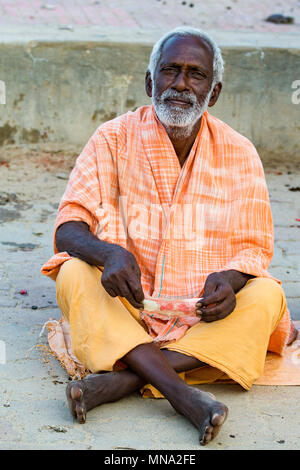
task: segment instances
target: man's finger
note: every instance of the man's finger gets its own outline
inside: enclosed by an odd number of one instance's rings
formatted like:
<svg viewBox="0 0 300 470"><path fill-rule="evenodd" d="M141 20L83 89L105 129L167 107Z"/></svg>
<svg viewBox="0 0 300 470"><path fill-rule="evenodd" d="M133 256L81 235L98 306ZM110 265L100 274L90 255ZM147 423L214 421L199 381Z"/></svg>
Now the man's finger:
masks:
<svg viewBox="0 0 300 470"><path fill-rule="evenodd" d="M203 295L202 299L197 302L198 306L203 306L205 301L205 299L209 297L215 293L218 287L218 286L214 279L207 278L207 279L205 283Z"/></svg>
<svg viewBox="0 0 300 470"><path fill-rule="evenodd" d="M112 297L117 297L118 295L118 294L115 290L108 282L104 281L103 280L102 278L101 281L101 282L104 288L108 294Z"/></svg>
<svg viewBox="0 0 300 470"><path fill-rule="evenodd" d="M113 297L113 298L118 296L119 294L115 292L112 288L105 288L105 289L110 296Z"/></svg>
<svg viewBox="0 0 300 470"><path fill-rule="evenodd" d="M218 286L216 282L212 279L208 278L207 279L205 283L203 297L205 297L211 294L216 290Z"/></svg>
<svg viewBox="0 0 300 470"><path fill-rule="evenodd" d="M196 303L196 309L200 306L202 305L202 301L203 297L199 298L199 299Z"/></svg>
<svg viewBox="0 0 300 470"><path fill-rule="evenodd" d="M210 303L210 305L206 307L202 307L202 309L201 310L206 313L217 312L221 312L230 308L235 305L235 297L233 296L226 296L224 299L212 305Z"/></svg>
<svg viewBox="0 0 300 470"><path fill-rule="evenodd" d="M135 308L139 309L143 307L143 305L141 302L137 302L132 293L126 282L126 284L124 283L120 289L121 293L121 296L127 299Z"/></svg>
<svg viewBox="0 0 300 470"><path fill-rule="evenodd" d="M221 302L226 298L227 294L226 292L225 292L221 289L220 289L215 292L203 298L202 302L201 300L202 307L207 307L212 304L216 304Z"/></svg>
<svg viewBox="0 0 300 470"><path fill-rule="evenodd" d="M231 313L234 309L236 304L234 299L226 299L225 301L214 306L210 307L204 308L201 310L202 314L202 319L206 321L206 320L210 320L217 317L217 319L224 318Z"/></svg>
<svg viewBox="0 0 300 470"><path fill-rule="evenodd" d="M219 284L216 291L209 295L204 297L203 301L201 302L203 306L207 307L211 304L223 302L222 301L227 298L231 298L234 294L233 290L229 284Z"/></svg>
<svg viewBox="0 0 300 470"><path fill-rule="evenodd" d="M131 282L130 284L127 280L127 283L128 287L133 294L135 299L138 303L142 303L145 297L144 298L144 293L141 284L136 282Z"/></svg>

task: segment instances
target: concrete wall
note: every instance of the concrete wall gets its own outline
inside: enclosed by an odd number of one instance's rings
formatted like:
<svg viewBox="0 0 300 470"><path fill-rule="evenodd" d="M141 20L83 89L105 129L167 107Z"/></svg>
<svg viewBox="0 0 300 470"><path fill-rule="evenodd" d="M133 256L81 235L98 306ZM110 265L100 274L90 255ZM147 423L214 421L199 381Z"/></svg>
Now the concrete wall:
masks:
<svg viewBox="0 0 300 470"><path fill-rule="evenodd" d="M100 31L94 28L73 32L48 30L44 28L33 31L14 32L10 30L0 38L0 79L6 83L6 105L0 105L0 146L15 144L37 144L53 142L63 147L71 144L80 149L99 124L129 110L133 110L141 105L149 103L144 90L144 75L152 45L163 31L131 35L118 34L114 31ZM222 49L226 65L223 89L218 104L209 110L253 141L257 147L264 162L272 164L285 160L300 164L299 118L300 114L300 104L292 104L292 83L300 77L300 39L293 35L248 34L215 33L214 36Z"/></svg>

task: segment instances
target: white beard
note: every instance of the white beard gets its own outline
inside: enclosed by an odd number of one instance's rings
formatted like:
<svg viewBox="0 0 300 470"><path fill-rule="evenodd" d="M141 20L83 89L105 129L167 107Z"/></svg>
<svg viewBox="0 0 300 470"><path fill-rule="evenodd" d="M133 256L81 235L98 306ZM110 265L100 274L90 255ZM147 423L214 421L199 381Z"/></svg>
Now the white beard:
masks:
<svg viewBox="0 0 300 470"><path fill-rule="evenodd" d="M213 87L211 89L205 98L201 103L198 103L196 96L192 93L186 92L181 93L174 90L165 90L160 97L157 96L154 84L153 85L152 100L157 117L162 123L170 136L177 138L187 138L191 133L195 124L201 117L208 107L209 102ZM169 98L173 99L180 98L186 100L191 103L190 109L185 109L179 106L169 105L167 99Z"/></svg>

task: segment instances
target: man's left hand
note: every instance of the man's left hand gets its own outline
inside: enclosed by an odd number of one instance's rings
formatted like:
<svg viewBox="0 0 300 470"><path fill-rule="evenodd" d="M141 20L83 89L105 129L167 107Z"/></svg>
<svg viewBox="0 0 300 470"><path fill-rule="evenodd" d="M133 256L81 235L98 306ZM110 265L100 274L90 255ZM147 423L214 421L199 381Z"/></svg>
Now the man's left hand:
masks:
<svg viewBox="0 0 300 470"><path fill-rule="evenodd" d="M196 313L201 316L201 321L210 322L223 319L229 315L234 309L236 305L236 296L233 288L226 275L221 272L217 272L209 275L206 280L205 284L203 297L196 305Z"/></svg>

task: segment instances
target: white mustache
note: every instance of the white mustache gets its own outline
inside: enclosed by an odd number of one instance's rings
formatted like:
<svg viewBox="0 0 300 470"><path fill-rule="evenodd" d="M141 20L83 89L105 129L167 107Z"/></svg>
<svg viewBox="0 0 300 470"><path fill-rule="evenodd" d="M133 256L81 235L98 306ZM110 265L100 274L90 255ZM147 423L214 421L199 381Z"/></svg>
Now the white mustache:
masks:
<svg viewBox="0 0 300 470"><path fill-rule="evenodd" d="M194 105L197 105L197 99L195 95L191 93L187 92L177 92L173 90L167 90L162 93L161 97L161 101L165 101L169 99L178 99Z"/></svg>

